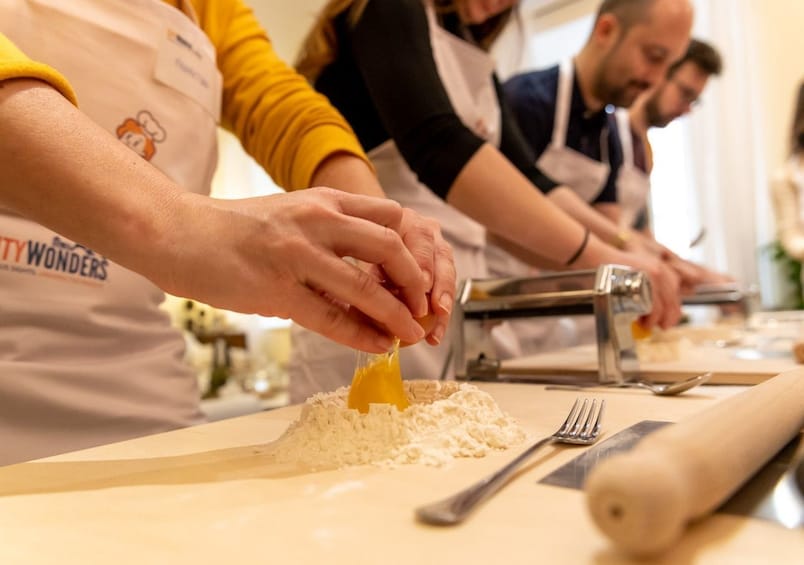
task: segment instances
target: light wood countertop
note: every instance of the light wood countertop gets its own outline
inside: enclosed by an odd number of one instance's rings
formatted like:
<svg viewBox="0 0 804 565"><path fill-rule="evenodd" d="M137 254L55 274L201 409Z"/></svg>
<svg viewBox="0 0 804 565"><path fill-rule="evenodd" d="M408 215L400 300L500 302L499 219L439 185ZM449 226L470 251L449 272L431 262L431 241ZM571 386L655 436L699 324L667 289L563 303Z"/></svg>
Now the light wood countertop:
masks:
<svg viewBox="0 0 804 565"><path fill-rule="evenodd" d="M75 564L238 563L338 564L523 563L607 565L629 562L592 525L582 492L537 484L545 475L581 453L584 447L550 446L537 453L522 473L460 527L440 528L421 525L412 517L415 506L439 499L476 480L511 459L520 448L479 459L462 459L440 468L411 465L395 469L361 467L307 474L271 463L261 452L262 446L278 437L300 411L296 406L152 436L38 461L0 468L0 564ZM678 546L658 560L637 563L698 564L804 564L804 531L786 529L774 523L716 514L690 529ZM582 393L607 399L603 439L641 420L681 420L742 388L705 386L678 397L655 397L637 389ZM479 384L496 398L501 407L519 420L532 440L553 432L579 392L547 391L542 385Z"/></svg>

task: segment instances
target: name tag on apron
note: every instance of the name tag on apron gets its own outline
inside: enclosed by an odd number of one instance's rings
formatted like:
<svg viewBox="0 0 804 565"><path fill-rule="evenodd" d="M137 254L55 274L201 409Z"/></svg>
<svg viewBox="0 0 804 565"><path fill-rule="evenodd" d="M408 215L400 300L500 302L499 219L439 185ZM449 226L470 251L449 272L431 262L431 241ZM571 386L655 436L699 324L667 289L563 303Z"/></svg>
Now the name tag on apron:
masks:
<svg viewBox="0 0 804 565"><path fill-rule="evenodd" d="M217 123L220 121L221 97L221 77L214 60L210 58L197 47L193 45L190 38L182 35L168 27L161 38L153 77L161 83L180 92L194 100L210 113Z"/></svg>

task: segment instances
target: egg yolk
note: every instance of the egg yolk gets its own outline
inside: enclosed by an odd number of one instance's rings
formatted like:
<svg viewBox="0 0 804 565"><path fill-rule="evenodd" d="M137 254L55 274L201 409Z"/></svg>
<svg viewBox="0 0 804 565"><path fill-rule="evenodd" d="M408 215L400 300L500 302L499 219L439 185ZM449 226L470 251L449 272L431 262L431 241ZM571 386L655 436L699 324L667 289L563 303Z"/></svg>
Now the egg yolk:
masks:
<svg viewBox="0 0 804 565"><path fill-rule="evenodd" d="M348 407L364 413L368 412L370 404L386 403L394 405L401 411L407 408L410 404L404 389L401 375L397 343L391 352L374 357L369 364L357 368L354 374L348 397Z"/></svg>

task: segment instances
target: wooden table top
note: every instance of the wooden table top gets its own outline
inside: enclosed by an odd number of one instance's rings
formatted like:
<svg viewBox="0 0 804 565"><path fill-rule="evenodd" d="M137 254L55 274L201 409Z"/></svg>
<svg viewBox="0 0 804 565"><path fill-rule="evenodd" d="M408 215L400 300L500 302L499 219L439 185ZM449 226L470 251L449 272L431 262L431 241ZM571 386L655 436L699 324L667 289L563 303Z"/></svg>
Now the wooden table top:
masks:
<svg viewBox="0 0 804 565"><path fill-rule="evenodd" d="M584 447L549 446L538 453L516 478L461 526L446 529L417 524L412 511L416 506L439 499L471 483L510 460L520 448L478 459L461 459L440 468L412 465L391 469L369 466L311 473L277 465L260 453L262 446L278 437L299 413L298 405L22 464L0 468L0 564L171 563L321 563L350 565L384 563L483 563L608 564L629 563L594 526L585 508L585 495L580 491L537 484L539 479L581 453ZM804 564L804 531L787 529L771 522L717 514L690 528L680 543L662 558L638 563L697 564ZM603 439L641 420L679 421L742 389L730 386L707 386L677 397L656 397L637 390L614 390L593 393L608 400ZM546 390L539 384L479 384L495 398L502 408L518 419L532 440L555 431L578 392Z"/></svg>

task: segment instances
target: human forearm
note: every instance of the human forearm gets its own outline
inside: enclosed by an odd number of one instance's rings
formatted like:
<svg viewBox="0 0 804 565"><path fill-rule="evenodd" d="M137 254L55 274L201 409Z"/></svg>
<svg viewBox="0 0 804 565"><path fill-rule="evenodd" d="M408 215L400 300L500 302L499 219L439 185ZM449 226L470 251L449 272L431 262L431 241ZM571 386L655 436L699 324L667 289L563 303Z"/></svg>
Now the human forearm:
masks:
<svg viewBox="0 0 804 565"><path fill-rule="evenodd" d="M585 228L555 205L539 191L492 146L484 145L466 165L450 191L448 202L477 221L484 224L490 232L508 240L529 254L534 254L563 267L576 269L593 268L605 263L628 265L648 273L654 289L654 308L648 318L648 324L658 323L665 327L676 323L680 315L680 305L677 276L655 259L624 252L602 242L597 236L590 235L584 247ZM582 251L576 259L568 264L581 247Z"/></svg>
<svg viewBox="0 0 804 565"><path fill-rule="evenodd" d="M385 197L384 192L372 170L364 160L347 153L339 153L331 156L320 164L312 178L311 186L328 186L356 194L361 194L370 196Z"/></svg>
<svg viewBox="0 0 804 565"><path fill-rule="evenodd" d="M552 190L547 197L556 205L577 221L588 228L603 241L614 244L619 243L626 244L622 237L622 231L613 219L616 214L613 207L617 205L606 205L609 213L605 214L591 206L581 198L569 187L562 186Z"/></svg>
<svg viewBox="0 0 804 565"><path fill-rule="evenodd" d="M448 202L472 218L486 226L489 231L524 249L556 264L564 264L575 254L584 238L584 227L559 208L553 204L493 147L487 143L474 155L461 172L448 195ZM616 249L609 250L595 237L590 237L585 251L572 265L578 268L592 266L609 261L617 256Z"/></svg>
<svg viewBox="0 0 804 565"><path fill-rule="evenodd" d="M151 278L158 276L151 253L142 253L141 248L164 249L168 242L162 240L157 224L167 221L165 214L180 191L169 179L92 122L52 88L36 80L13 80L0 83L0 170L4 179L0 186L0 202L6 207L87 246L108 257ZM126 242L141 241L140 250L130 249Z"/></svg>
<svg viewBox="0 0 804 565"><path fill-rule="evenodd" d="M421 271L403 241L404 210L393 202L327 189L320 189L241 200L218 200L185 191L85 116L44 83L20 80L0 82L0 205L89 247L113 261L143 275L168 292L234 311L290 318L341 343L378 353L390 346L390 334L415 343L423 333L406 306L376 280L340 258L347 256L382 266L389 285L407 295L424 297L426 291Z"/></svg>

